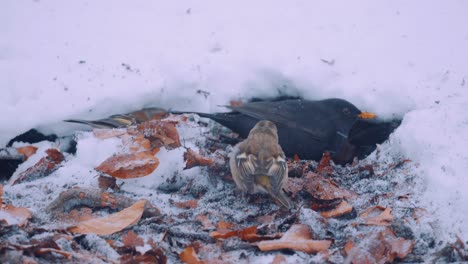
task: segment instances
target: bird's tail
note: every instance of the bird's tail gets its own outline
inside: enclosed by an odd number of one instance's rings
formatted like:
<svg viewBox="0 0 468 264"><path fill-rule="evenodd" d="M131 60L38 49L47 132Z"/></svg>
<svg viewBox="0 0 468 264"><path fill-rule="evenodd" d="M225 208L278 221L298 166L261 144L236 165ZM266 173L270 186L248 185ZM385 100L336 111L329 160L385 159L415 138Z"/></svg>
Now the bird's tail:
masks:
<svg viewBox="0 0 468 264"><path fill-rule="evenodd" d="M290 198L281 190L277 195L270 193L270 194L277 204L278 204L288 209L291 209L293 206L293 204Z"/></svg>

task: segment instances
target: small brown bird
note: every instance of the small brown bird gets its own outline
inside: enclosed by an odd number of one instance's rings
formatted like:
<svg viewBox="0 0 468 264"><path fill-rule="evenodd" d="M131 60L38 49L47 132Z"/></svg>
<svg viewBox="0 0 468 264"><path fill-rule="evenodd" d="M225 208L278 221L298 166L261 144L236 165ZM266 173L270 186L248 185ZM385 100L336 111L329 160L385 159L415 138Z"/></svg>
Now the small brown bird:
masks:
<svg viewBox="0 0 468 264"><path fill-rule="evenodd" d="M230 155L230 167L233 178L238 188L244 193L249 193L266 192L278 203L287 208L292 208L292 202L286 195L282 189L288 178L288 169L284 153L278 141L278 134L276 125L272 121L262 120L255 125L246 139L235 146L233 151Z"/></svg>

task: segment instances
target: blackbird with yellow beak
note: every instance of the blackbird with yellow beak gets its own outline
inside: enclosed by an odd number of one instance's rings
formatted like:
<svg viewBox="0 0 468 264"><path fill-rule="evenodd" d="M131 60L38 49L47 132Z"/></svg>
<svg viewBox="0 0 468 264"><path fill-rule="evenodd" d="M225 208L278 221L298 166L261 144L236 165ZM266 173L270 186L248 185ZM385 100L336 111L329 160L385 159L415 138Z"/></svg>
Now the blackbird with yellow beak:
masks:
<svg viewBox="0 0 468 264"><path fill-rule="evenodd" d="M238 188L244 193L252 194L259 192L267 192L278 204L288 208L292 208L292 202L286 195L282 189L288 178L288 169L286 159L278 140L277 128L273 122L264 120L257 123L249 133L248 137L243 141L236 145L230 155L230 167L233 178Z"/></svg>

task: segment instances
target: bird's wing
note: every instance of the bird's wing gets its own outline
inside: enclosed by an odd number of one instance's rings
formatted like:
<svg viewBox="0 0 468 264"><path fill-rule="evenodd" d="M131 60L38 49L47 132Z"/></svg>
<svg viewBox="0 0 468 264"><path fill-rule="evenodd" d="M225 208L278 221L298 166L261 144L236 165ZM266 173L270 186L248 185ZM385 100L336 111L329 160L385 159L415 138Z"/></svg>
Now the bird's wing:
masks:
<svg viewBox="0 0 468 264"><path fill-rule="evenodd" d="M288 101L276 102L268 102L270 101L249 103L239 106L227 106L228 108L259 120L268 120L273 122L280 126L280 125L288 127L288 129L296 129L301 130L309 134L308 140L309 139L322 142L324 139L317 135L317 132L311 129L297 119L297 115L298 111L304 111L301 107L302 100L286 100Z"/></svg>
<svg viewBox="0 0 468 264"><path fill-rule="evenodd" d="M268 171L268 175L270 178L271 190L274 194L278 194L280 192L283 185L287 179L288 175L287 163L285 158L284 155L281 155L274 159L273 159L272 163Z"/></svg>
<svg viewBox="0 0 468 264"><path fill-rule="evenodd" d="M252 191L253 187L253 183L254 179L253 176L255 172L256 168L255 167L255 162L256 158L252 155L248 155L245 153L240 153L235 156L234 165L237 170L238 177L239 177L238 181L242 186L243 184L244 190Z"/></svg>

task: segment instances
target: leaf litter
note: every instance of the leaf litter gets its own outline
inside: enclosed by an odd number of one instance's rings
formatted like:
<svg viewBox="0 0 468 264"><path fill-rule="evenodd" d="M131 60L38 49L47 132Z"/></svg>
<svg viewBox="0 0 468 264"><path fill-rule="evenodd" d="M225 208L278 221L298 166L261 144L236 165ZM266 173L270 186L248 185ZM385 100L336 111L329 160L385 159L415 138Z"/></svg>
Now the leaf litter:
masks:
<svg viewBox="0 0 468 264"><path fill-rule="evenodd" d="M422 185L412 171L412 162L385 149L385 144L366 159L343 166L335 165L326 152L320 162L302 160L298 157L288 160L290 178L285 190L297 207L289 211L278 207L265 195L242 196L236 191L228 167L228 154L232 147L221 140L233 135L229 130L191 114L148 121L126 129L98 130L77 134L78 152L75 156L60 152L51 144L46 156L30 166L20 177L5 186L0 214L0 261L40 263L57 262L184 263L221 263L269 261L275 263L306 262L337 263L361 263L420 262L430 259L443 262L466 260L466 243L460 240L446 246L438 246L434 225L419 206L415 195ZM80 153L81 149L94 148L103 150L99 157L86 160ZM27 157L36 155L37 147L32 146L22 150Z"/></svg>

